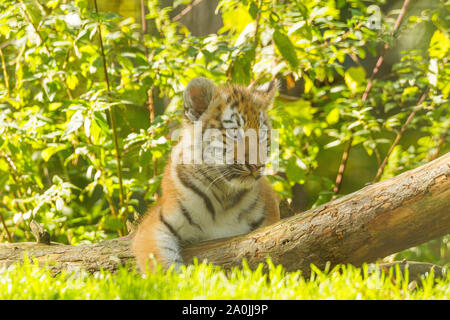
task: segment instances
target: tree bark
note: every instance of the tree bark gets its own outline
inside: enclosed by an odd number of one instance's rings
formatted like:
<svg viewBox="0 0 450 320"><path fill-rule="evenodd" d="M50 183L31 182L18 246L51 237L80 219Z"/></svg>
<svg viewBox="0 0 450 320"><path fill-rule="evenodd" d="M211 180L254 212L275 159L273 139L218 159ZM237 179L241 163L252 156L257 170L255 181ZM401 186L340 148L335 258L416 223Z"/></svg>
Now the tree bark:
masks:
<svg viewBox="0 0 450 320"><path fill-rule="evenodd" d="M186 262L192 262L195 256L200 261L206 260L227 269L239 265L244 257L249 265L253 268L270 256L274 264L282 264L288 271L302 270L307 276L311 263L322 269L329 261L332 266L341 263L350 263L358 266L439 237L450 233L450 152L434 161L385 181L369 185L362 189L318 207L282 220L273 225L258 229L248 234L199 243L183 249L183 256ZM0 266L22 260L24 252L41 263L50 262L55 273L65 269L70 271L80 267L92 272L102 269L113 271L122 263L134 263L129 238L125 237L93 244L73 246L51 243L50 245L31 243L22 243L0 244Z"/></svg>

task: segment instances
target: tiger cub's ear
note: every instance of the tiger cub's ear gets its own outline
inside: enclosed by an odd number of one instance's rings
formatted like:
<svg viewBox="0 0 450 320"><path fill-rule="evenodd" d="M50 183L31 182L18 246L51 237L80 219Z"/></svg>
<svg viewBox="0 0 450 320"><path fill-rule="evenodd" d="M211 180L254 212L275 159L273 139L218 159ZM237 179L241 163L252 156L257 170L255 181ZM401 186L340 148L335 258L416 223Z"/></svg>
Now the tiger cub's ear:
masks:
<svg viewBox="0 0 450 320"><path fill-rule="evenodd" d="M264 107L267 108L273 103L275 96L278 90L279 84L278 80L275 79L262 85L254 89L254 92L262 99L264 103Z"/></svg>
<svg viewBox="0 0 450 320"><path fill-rule="evenodd" d="M191 121L196 121L205 112L209 105L217 89L215 85L209 80L205 78L201 77L197 77L190 81L187 86L183 94L184 104L184 114L187 119Z"/></svg>

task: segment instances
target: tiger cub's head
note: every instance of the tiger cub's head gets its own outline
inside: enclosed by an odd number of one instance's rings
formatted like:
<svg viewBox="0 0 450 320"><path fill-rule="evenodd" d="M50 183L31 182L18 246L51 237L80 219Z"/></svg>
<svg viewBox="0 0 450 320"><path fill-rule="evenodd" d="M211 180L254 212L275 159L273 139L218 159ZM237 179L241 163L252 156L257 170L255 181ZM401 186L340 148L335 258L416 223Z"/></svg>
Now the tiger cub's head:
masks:
<svg viewBox="0 0 450 320"><path fill-rule="evenodd" d="M236 184L245 184L254 182L260 177L266 161L270 144L270 131L271 127L267 112L274 99L278 85L275 80L267 83L259 88L249 88L237 85L228 85L221 87L216 87L213 82L203 77L199 77L190 81L183 94L184 102L184 131L189 133L188 138L184 140L184 147L193 149L193 163L215 175L220 175L229 182Z"/></svg>

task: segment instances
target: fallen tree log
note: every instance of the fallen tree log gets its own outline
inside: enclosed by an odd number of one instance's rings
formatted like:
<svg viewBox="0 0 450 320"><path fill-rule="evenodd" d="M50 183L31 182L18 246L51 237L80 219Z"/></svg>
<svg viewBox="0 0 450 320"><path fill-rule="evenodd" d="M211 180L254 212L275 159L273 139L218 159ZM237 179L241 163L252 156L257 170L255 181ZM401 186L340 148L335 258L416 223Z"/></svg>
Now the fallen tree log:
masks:
<svg viewBox="0 0 450 320"><path fill-rule="evenodd" d="M288 271L303 270L307 275L311 263L322 269L328 261L333 265L344 263L359 265L365 262L372 262L377 259L450 233L450 152L434 161L385 181L369 185L358 191L318 207L282 220L273 225L258 229L248 234L199 243L184 249L183 256L186 262L191 262L194 257L228 268L241 265L242 258L246 259L250 267L255 267L270 255L274 264L282 264ZM121 264L133 261L129 238L125 237L93 244L73 246L60 244L20 243L0 244L0 266L22 260L24 252L37 261L50 263L55 272L65 269L69 271L80 267L92 272L102 269L113 271Z"/></svg>

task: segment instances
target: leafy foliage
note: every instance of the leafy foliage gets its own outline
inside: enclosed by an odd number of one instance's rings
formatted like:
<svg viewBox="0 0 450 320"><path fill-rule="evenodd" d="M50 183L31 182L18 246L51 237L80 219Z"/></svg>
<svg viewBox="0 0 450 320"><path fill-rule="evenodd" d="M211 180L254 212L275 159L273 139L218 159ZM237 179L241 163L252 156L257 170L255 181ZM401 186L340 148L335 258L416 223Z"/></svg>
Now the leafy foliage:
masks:
<svg viewBox="0 0 450 320"><path fill-rule="evenodd" d="M337 197L333 190L342 150L350 143L351 152L341 193L354 191L373 179L384 157L412 111L417 111L400 142L389 156L381 180L424 163L448 150L450 71L449 67L448 4L436 1L426 10L406 17L397 33L392 31L398 12L387 13L376 30L370 27L370 4L383 5L383 1L313 1L221 0L217 9L222 16L224 25L218 33L202 37L193 36L185 26L170 19L177 5L162 7L157 0L146 1L148 33L143 34L141 26L132 18L109 12L96 12L88 0L58 1L4 0L0 5L0 213L4 221L0 235L4 241L30 240L29 223L34 218L49 230L53 241L75 244L110 238L128 233L126 221L134 222L157 198L163 168L173 142L172 136L180 121L181 94L184 87L194 76L205 76L218 83L231 82L247 85L254 81L261 83L274 77L282 79L281 92L271 112L275 128L279 129L280 172L270 178L275 190L287 198L306 197L306 207L316 206ZM394 47L402 36L420 30L426 30L421 43L404 46L384 72L372 79L373 67L385 44ZM362 97L368 83L374 81L366 100ZM306 192L300 196L292 191L300 184ZM425 91L424 103L417 103ZM113 130L113 117L117 130Z"/></svg>

